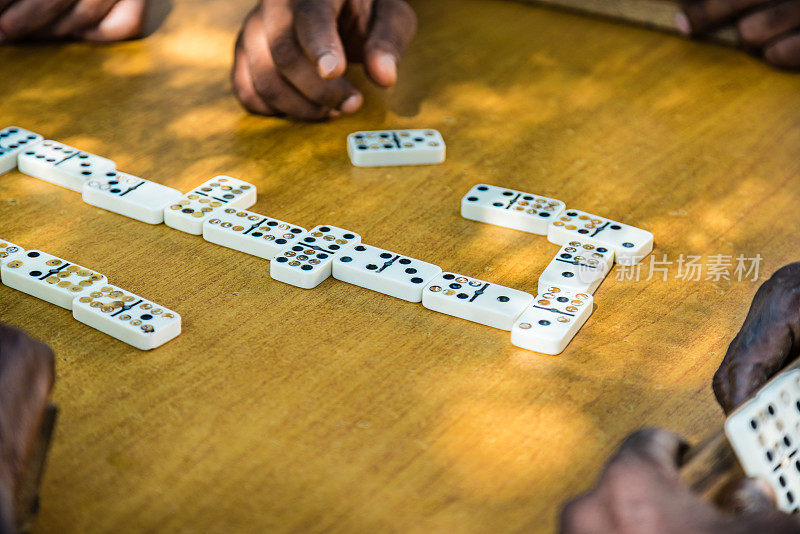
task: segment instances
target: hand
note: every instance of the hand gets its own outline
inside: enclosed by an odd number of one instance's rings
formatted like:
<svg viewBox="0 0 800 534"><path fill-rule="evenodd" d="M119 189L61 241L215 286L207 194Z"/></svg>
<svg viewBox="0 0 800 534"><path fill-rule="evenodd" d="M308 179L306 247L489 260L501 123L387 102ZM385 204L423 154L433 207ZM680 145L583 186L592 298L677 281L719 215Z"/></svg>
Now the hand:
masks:
<svg viewBox="0 0 800 534"><path fill-rule="evenodd" d="M730 505L736 513L725 513L696 495L679 480L678 462L686 444L677 436L666 431L657 429L645 429L630 435L607 465L595 488L567 504L562 511L560 532L564 534L711 534L729 534L761 532L776 534L797 532L800 525L795 518L781 513L772 506L769 494L764 492L756 479L745 479L737 489L732 491Z"/></svg>
<svg viewBox="0 0 800 534"><path fill-rule="evenodd" d="M800 68L800 4L800 0L690 0L684 4L684 10L676 19L676 25L679 31L687 35L698 35L732 22L736 24L743 44L761 54L768 62L780 67L789 68Z"/></svg>
<svg viewBox="0 0 800 534"><path fill-rule="evenodd" d="M397 66L416 29L416 16L405 0L262 0L247 16L236 43L232 80L236 96L249 111L265 115L286 115L305 120L319 120L357 111L363 103L363 94L343 77L348 61L362 62L368 76L380 87L393 86L397 78Z"/></svg>
<svg viewBox="0 0 800 534"><path fill-rule="evenodd" d="M13 525L13 503L26 469L29 456L38 436L41 420L54 379L54 356L49 347L30 338L22 331L0 324L0 532L13 532L8 525Z"/></svg>
<svg viewBox="0 0 800 534"><path fill-rule="evenodd" d="M76 39L100 42L118 41L140 37L143 31L148 0L0 0L0 42L34 39L46 40L55 39Z"/></svg>
<svg viewBox="0 0 800 534"><path fill-rule="evenodd" d="M714 376L713 387L716 397L727 414L747 399L758 389L790 362L800 356L800 262L785 265L760 287L756 293L747 316L739 332L731 343L722 362Z"/></svg>

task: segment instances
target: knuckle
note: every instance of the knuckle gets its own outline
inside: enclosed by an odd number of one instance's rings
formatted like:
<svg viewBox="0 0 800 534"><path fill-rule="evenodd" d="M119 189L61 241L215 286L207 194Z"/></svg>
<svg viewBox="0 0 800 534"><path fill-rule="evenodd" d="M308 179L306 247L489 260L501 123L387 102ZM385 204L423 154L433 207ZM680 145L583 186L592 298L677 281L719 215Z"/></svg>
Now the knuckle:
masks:
<svg viewBox="0 0 800 534"><path fill-rule="evenodd" d="M779 67L790 69L797 69L800 65L800 44L795 44L784 42L777 43L766 50L765 55L766 59L771 63ZM792 301L794 313L796 316L798 307L800 307L800 288L797 283L797 276L792 276L791 281L794 285L787 290L793 295Z"/></svg>
<svg viewBox="0 0 800 534"><path fill-rule="evenodd" d="M295 109L291 114L297 118L309 122L318 122L323 120L327 118L328 114L328 110L324 108L317 108L316 107L309 109Z"/></svg>
<svg viewBox="0 0 800 534"><path fill-rule="evenodd" d="M599 500L596 490L578 497L570 501L562 508L559 519L560 525L560 532L563 534L576 534L589 531L594 531L602 526L606 521L604 510L606 509Z"/></svg>
<svg viewBox="0 0 800 534"><path fill-rule="evenodd" d="M256 94L268 103L271 103L279 99L280 93L276 85L273 72L260 72L252 74L253 88Z"/></svg>
<svg viewBox="0 0 800 534"><path fill-rule="evenodd" d="M13 13L8 13L0 17L0 30L6 39L13 40L21 38L30 33L33 29L28 21L23 18L15 16Z"/></svg>
<svg viewBox="0 0 800 534"><path fill-rule="evenodd" d="M630 450L640 451L644 449L652 443L662 438L667 432L661 429L652 427L646 427L638 430L629 435L625 442L624 446Z"/></svg>
<svg viewBox="0 0 800 534"><path fill-rule="evenodd" d="M581 524L584 516L588 515L588 501L591 497L587 496L583 496L574 499L566 503L561 512L560 517L560 521L563 533L572 533L577 531L577 525Z"/></svg>
<svg viewBox="0 0 800 534"><path fill-rule="evenodd" d="M728 371L727 365L723 362L714 374L712 380L712 387L718 398L723 391L725 387L726 381L725 381Z"/></svg>
<svg viewBox="0 0 800 534"><path fill-rule="evenodd" d="M264 115L273 114L268 106L260 101L253 88L234 82L234 93L237 99L245 109L252 113Z"/></svg>
<svg viewBox="0 0 800 534"><path fill-rule="evenodd" d="M56 0L54 1L44 2L37 6L39 9L41 14L48 17L50 19L56 16L66 10L71 4L73 0Z"/></svg>
<svg viewBox="0 0 800 534"><path fill-rule="evenodd" d="M738 22L738 30L741 37L745 42L753 44L761 43L767 39L769 34L769 26L766 18L762 13L758 13L742 19Z"/></svg>
<svg viewBox="0 0 800 534"><path fill-rule="evenodd" d="M338 107L344 101L346 93L338 84L332 83L316 85L308 90L308 97L313 101L332 108Z"/></svg>
<svg viewBox="0 0 800 534"><path fill-rule="evenodd" d="M794 262L777 269L770 279L769 282L777 281L781 283L791 282L795 285L800 285L800 262Z"/></svg>
<svg viewBox="0 0 800 534"><path fill-rule="evenodd" d="M707 7L705 2L694 2L684 6L684 12L691 22L692 28L701 30L709 24L710 17L708 13Z"/></svg>
<svg viewBox="0 0 800 534"><path fill-rule="evenodd" d="M758 290L754 301L773 303L778 300L784 301L787 312L793 312L794 316L800 304L800 262L794 262L778 269L773 274ZM796 64L800 61L800 49L785 42L779 42L767 49L766 54L770 61L778 61L783 63Z"/></svg>
<svg viewBox="0 0 800 534"><path fill-rule="evenodd" d="M294 13L297 16L309 18L315 18L322 14L331 14L332 10L332 7L329 2L320 2L317 0L300 0L295 4Z"/></svg>
<svg viewBox="0 0 800 534"><path fill-rule="evenodd" d="M621 451L613 461L607 467L603 479L603 485L612 489L619 487L625 487L627 482L632 478L641 466L641 459L638 453L631 451Z"/></svg>
<svg viewBox="0 0 800 534"><path fill-rule="evenodd" d="M273 40L270 44L270 50L273 61L278 69L283 71L291 68L298 60L297 48L292 37L285 34Z"/></svg>

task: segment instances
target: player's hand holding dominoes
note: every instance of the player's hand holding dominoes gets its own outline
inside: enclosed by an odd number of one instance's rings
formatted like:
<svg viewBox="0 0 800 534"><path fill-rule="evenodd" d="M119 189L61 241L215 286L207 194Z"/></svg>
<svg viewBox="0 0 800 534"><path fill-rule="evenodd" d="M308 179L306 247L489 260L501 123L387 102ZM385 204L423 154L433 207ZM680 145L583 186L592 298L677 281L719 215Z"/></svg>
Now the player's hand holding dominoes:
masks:
<svg viewBox="0 0 800 534"><path fill-rule="evenodd" d="M37 440L48 398L54 379L54 356L49 347L29 337L21 331L0 323L0 532L15 532L14 521L14 502L24 479Z"/></svg>
<svg viewBox="0 0 800 534"><path fill-rule="evenodd" d="M136 38L142 35L149 0L3 0L0 5L3 10L0 16L0 41L16 41L26 39L77 39L101 42L117 41Z"/></svg>
<svg viewBox="0 0 800 534"><path fill-rule="evenodd" d="M731 343L713 381L715 395L727 414L743 402L790 362L800 357L800 261L785 266L778 270L757 291L747 316L740 331Z"/></svg>
<svg viewBox="0 0 800 534"><path fill-rule="evenodd" d="M266 115L286 115L305 120L320 120L358 111L363 102L362 93L343 77L348 62L362 62L368 76L380 87L389 87L395 84L397 77L397 66L416 29L416 16L405 0L263 0L248 15L237 40L232 77L237 97L249 111Z"/></svg>
<svg viewBox="0 0 800 534"><path fill-rule="evenodd" d="M686 445L678 436L660 429L646 429L629 436L608 464L595 487L585 494L567 504L562 512L560 532L567 534L618 534L623 533L684 534L689 533L704 534L762 533L781 534L796 533L800 527L797 517L783 514L772 505L769 488L752 479L743 479L736 488L731 488L725 510L716 507L692 491L679 480L679 462Z"/></svg>

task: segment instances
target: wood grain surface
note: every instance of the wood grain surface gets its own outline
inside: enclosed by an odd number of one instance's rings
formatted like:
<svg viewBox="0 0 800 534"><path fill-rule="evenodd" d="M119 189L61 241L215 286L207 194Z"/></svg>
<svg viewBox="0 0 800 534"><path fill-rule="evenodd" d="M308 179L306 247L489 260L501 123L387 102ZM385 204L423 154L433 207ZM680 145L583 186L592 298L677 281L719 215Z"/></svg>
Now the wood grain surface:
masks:
<svg viewBox="0 0 800 534"><path fill-rule="evenodd" d="M330 279L311 292L270 280L265 262L166 227L148 225L83 204L79 195L14 171L0 178L0 236L28 248L38 248L105 273L110 281L182 313L185 332L162 348L143 353L73 320L67 311L0 285L0 318L51 344L58 356L54 399L61 411L43 484L38 532L553 532L561 502L592 484L604 460L628 432L646 425L666 426L696 442L718 429L723 421L709 381L746 312L758 282L678 280L674 265L667 280L617 281L618 266L595 294L596 312L560 358L539 355L511 347L508 334ZM538 275L558 249L544 238L460 218L460 198L474 183L485 182L560 198L572 206L651 230L657 238L654 256L762 254L761 277L797 258L800 124L799 77L772 69L735 50L510 2L479 0L415 2L422 23L395 90L372 89L357 65L349 74L366 92L367 107L358 115L326 124L301 124L247 115L231 96L228 77L235 34L249 0L179 0L164 27L147 40L114 45L34 45L0 48L0 115L4 124L15 124L116 160L120 169L184 190L222 172L256 183L260 194L253 210L301 225L332 224L362 233L364 241L514 288L534 292ZM432 167L357 169L345 157L345 136L354 130L428 126L441 130L448 144L448 162Z"/></svg>

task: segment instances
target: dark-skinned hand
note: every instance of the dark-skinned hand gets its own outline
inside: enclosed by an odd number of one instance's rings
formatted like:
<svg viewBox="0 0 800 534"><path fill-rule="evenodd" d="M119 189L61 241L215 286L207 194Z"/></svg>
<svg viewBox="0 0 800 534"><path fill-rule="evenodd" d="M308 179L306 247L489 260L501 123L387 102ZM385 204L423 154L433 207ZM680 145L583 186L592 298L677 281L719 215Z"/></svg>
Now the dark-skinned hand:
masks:
<svg viewBox="0 0 800 534"><path fill-rule="evenodd" d="M800 523L797 518L783 514L773 507L771 489L758 479L743 479L736 488L731 488L726 505L731 511L724 511L707 502L684 485L679 478L679 461L686 444L676 435L660 429L644 429L629 436L605 468L596 486L590 491L566 504L561 515L560 533L567 534L731 534L757 533L786 534L800 532Z"/></svg>
<svg viewBox="0 0 800 534"><path fill-rule="evenodd" d="M800 67L800 0L685 0L683 12L676 19L676 25L679 31L687 35L700 35L724 25L733 24L737 27L742 44L747 48L760 55L768 62L779 67L796 69Z"/></svg>
<svg viewBox="0 0 800 534"><path fill-rule="evenodd" d="M792 361L800 355L800 261L783 267L777 271L757 291L742 327L731 343L713 379L713 389L722 408L728 413L752 396L754 392Z"/></svg>
<svg viewBox="0 0 800 534"><path fill-rule="evenodd" d="M14 532L14 502L26 470L31 452L39 434L42 417L54 379L54 357L52 351L44 344L32 339L20 330L0 324L0 533Z"/></svg>
<svg viewBox="0 0 800 534"><path fill-rule="evenodd" d="M416 29L416 16L405 0L262 0L248 15L236 42L232 80L236 96L249 111L265 115L285 115L304 120L321 120L357 111L363 103L363 94L343 76L348 62L363 63L365 71L373 82L382 87L393 86L397 79L397 66Z"/></svg>
<svg viewBox="0 0 800 534"><path fill-rule="evenodd" d="M75 39L100 42L118 41L139 37L143 31L148 0L0 0L0 42L32 40Z"/></svg>

